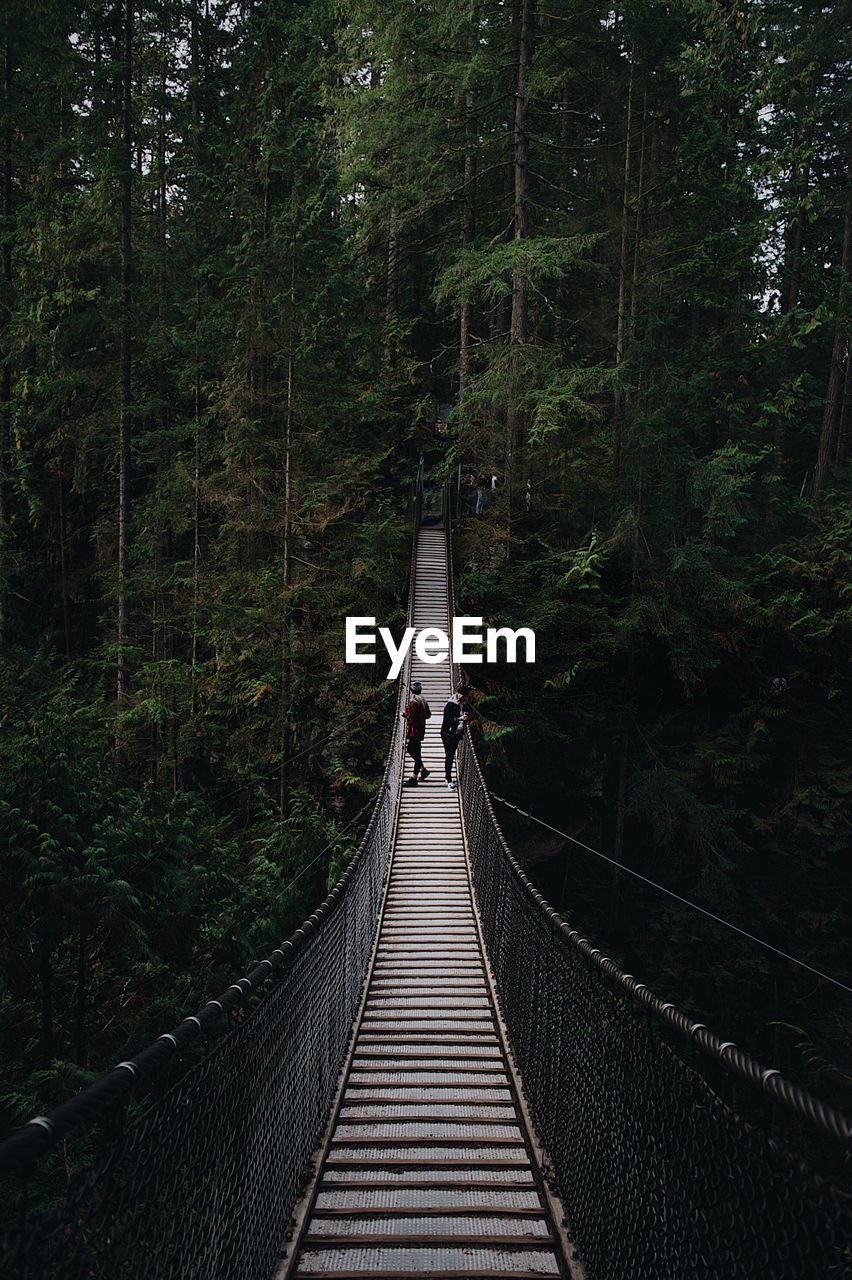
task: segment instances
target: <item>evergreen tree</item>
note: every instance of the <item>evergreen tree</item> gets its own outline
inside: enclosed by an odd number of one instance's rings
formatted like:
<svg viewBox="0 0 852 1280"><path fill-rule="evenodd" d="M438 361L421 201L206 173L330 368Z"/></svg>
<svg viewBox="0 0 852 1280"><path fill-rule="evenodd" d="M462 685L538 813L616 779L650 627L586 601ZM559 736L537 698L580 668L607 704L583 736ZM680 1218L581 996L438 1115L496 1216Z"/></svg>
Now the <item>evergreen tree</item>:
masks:
<svg viewBox="0 0 852 1280"><path fill-rule="evenodd" d="M459 595L467 611L538 630L537 666L476 669L490 779L569 831L657 880L830 970L848 967L846 847L852 766L845 727L849 695L850 66L841 9L792 0L747 8L722 0L577 8L520 0L454 4L316 0L277 3L63 0L41 9L10 0L3 17L0 375L0 811L9 902L2 942L9 1123L60 1096L69 1079L137 1046L305 913L351 847L334 833L358 811L380 776L391 696L384 683L342 664L342 617L363 612L402 621L408 484L422 452L436 480L497 476L485 513L461 520ZM743 944L721 950L713 929L645 894L628 902L623 881L519 827L511 833L555 902L630 964L759 1052L841 1095L842 1013L835 999ZM287 885L329 843L314 871Z"/></svg>

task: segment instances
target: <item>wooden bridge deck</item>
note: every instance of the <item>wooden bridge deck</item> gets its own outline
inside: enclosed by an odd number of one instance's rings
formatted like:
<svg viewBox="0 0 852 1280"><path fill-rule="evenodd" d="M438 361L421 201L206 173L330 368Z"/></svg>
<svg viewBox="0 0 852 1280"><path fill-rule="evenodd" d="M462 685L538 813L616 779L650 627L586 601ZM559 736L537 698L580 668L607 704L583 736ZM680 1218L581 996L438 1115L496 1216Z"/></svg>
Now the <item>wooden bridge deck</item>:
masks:
<svg viewBox="0 0 852 1280"><path fill-rule="evenodd" d="M422 757L432 776L418 787L404 787L377 949L341 1100L289 1274L299 1277L489 1277L563 1276L562 1250L552 1226L497 1021L472 900L458 795L446 789L439 729L451 682L449 664L425 665L414 656L412 670L432 708ZM414 625L448 628L447 567L443 528L424 526L418 538Z"/></svg>

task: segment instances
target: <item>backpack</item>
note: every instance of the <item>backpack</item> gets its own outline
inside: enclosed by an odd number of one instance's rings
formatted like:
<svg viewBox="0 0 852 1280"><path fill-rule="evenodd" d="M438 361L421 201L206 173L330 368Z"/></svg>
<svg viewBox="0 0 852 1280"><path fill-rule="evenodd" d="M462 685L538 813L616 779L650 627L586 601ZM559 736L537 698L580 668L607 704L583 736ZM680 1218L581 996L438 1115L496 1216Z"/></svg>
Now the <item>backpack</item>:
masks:
<svg viewBox="0 0 852 1280"><path fill-rule="evenodd" d="M422 739L425 734L426 720L431 717L431 708L422 696L418 695L413 698L406 709L405 713L407 720L407 736L411 738Z"/></svg>

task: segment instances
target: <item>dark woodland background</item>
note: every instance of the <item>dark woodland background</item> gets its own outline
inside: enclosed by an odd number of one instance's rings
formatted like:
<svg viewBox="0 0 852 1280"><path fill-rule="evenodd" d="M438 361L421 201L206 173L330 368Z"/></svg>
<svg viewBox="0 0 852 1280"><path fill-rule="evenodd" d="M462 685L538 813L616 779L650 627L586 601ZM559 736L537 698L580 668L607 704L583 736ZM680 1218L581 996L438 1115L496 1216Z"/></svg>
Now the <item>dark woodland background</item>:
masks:
<svg viewBox="0 0 852 1280"><path fill-rule="evenodd" d="M852 581L849 434L852 236L849 43L843 8L802 0L633 0L617 8L552 0L126 1L8 0L2 21L2 279L0 287L0 864L5 902L0 939L3 1127L47 1108L196 1007L284 937L315 904L351 852L382 769L394 703L383 669L343 665L343 619L348 612L403 622L409 540L405 511L419 454L425 453L432 481L496 473L494 501L459 526L457 590L463 610L538 632L537 665L472 669L491 785L551 822L842 980L849 974ZM508 835L552 902L633 973L831 1101L849 1102L849 997L533 827L514 822Z"/></svg>

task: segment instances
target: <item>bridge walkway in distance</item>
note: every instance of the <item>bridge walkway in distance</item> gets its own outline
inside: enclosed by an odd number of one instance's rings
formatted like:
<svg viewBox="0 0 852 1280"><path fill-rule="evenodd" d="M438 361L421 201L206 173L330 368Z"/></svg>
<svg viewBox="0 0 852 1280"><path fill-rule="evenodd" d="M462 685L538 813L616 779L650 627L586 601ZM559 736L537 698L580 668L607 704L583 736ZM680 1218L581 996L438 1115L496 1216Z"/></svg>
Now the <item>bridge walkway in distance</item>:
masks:
<svg viewBox="0 0 852 1280"><path fill-rule="evenodd" d="M301 1278L383 1277L534 1277L567 1275L497 1018L472 895L458 795L446 787L440 729L443 707L451 691L451 664L427 664L412 655L411 679L420 681L432 711L422 752L430 777L416 787L403 786L387 890L374 959L342 1091L292 1262L281 1273ZM449 629L446 543L443 526L423 525L418 532L413 625Z"/></svg>

